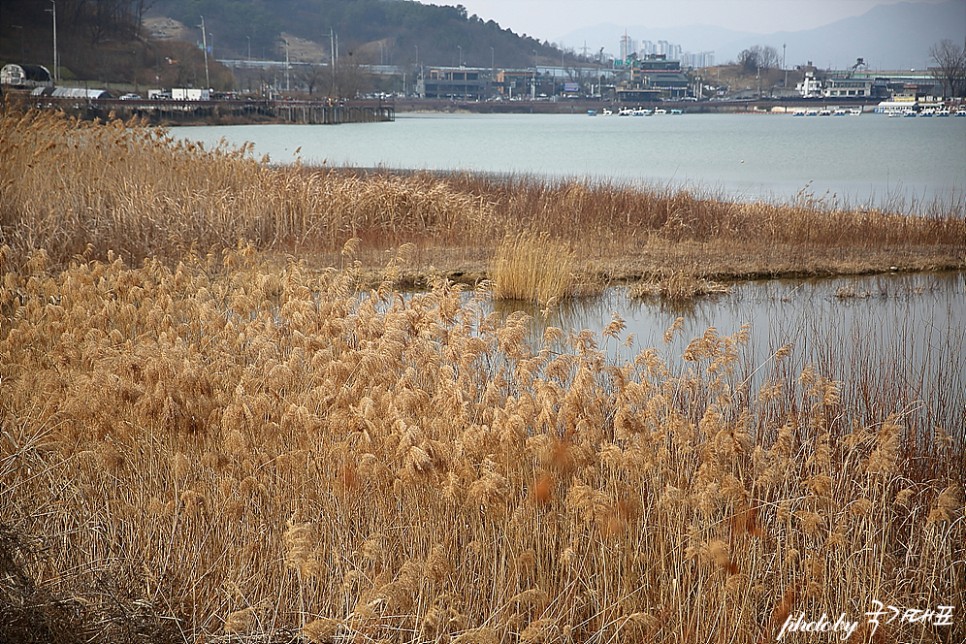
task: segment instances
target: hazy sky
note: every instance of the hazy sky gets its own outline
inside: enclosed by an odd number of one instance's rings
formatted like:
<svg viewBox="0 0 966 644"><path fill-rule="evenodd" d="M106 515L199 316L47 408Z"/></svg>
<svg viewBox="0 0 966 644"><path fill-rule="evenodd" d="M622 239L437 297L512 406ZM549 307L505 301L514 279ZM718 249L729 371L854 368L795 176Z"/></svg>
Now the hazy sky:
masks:
<svg viewBox="0 0 966 644"><path fill-rule="evenodd" d="M943 0L456 0L422 0L426 4L449 5L463 4L469 15L475 14L486 20L494 20L505 28L543 40L554 40L580 28L606 23L660 27L674 27L698 25L712 25L742 31L765 33L811 29L843 18L860 15L878 5L895 4L902 1L939 3Z"/></svg>

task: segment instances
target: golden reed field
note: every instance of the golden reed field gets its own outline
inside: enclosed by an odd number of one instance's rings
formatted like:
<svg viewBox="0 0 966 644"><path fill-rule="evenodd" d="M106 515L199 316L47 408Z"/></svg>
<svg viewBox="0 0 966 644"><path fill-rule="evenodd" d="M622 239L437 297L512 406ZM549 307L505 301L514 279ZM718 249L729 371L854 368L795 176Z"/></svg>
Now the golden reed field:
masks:
<svg viewBox="0 0 966 644"><path fill-rule="evenodd" d="M817 366L795 364L786 345L756 366L743 358L748 332L722 337L713 328L689 342L680 356L665 357L680 328L668 328L665 343L621 362L606 351L625 340L619 317L600 335L550 327L534 345L527 316L486 313L489 298L523 296L546 304L612 279L666 279L672 296L687 277L873 270L886 261L908 268L963 267L966 226L962 212L901 214L815 205L728 204L681 194L649 194L611 186L268 167L244 151L203 150L131 123L93 124L7 109L0 120L0 422L0 642L398 643L759 642L961 642L966 634L966 539L964 415L941 396L899 411L876 381L843 383ZM925 619L867 619L875 603L938 613ZM473 266L487 279L471 288L449 279ZM902 380L910 398L942 369ZM801 632L826 614L842 631ZM941 361L955 370L963 355L946 355ZM672 257L685 268L661 272Z"/></svg>

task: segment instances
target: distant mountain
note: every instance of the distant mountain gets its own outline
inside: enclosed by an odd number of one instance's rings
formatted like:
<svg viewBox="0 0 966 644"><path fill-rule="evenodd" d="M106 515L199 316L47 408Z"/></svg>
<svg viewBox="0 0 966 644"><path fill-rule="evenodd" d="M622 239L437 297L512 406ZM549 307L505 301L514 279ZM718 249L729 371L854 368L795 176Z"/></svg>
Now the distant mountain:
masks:
<svg viewBox="0 0 966 644"><path fill-rule="evenodd" d="M560 59L560 52L547 43L525 35L518 35L486 17L469 16L463 6L440 6L405 0L152 0L148 16L155 18L169 18L190 26L199 26L202 15L219 57L244 58L278 58L285 55L283 42L298 38L304 43L314 43L316 53L308 62L324 62L335 48L340 60L368 64L412 65L416 64L523 67L533 65L534 60L555 61ZM200 29L193 29L190 38L201 39Z"/></svg>
<svg viewBox="0 0 966 644"><path fill-rule="evenodd" d="M932 45L945 38L961 44L966 38L966 2L962 0L949 0L939 4L903 3L876 7L861 16L845 19L817 28L794 32L778 32L770 34L746 33L705 26L659 29L643 26L604 24L583 28L557 38L558 44L580 50L585 44L591 51L603 47L610 53L618 50L620 37L625 33L636 40L664 40L681 45L686 52L714 51L718 64L737 59L739 51L754 45L770 45L780 51L786 45L787 65L792 66L811 61L821 68L847 68L861 56L872 69L921 69L931 64L929 50Z"/></svg>

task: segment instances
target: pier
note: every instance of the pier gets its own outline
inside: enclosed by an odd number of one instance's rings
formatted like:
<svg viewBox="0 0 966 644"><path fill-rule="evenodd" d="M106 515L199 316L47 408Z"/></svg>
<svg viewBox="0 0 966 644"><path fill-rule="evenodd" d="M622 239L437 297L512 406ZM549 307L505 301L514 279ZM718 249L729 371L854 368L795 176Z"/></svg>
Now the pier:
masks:
<svg viewBox="0 0 966 644"><path fill-rule="evenodd" d="M77 98L23 95L22 99L32 107L44 109L57 109L84 120L117 118L126 119L139 117L156 124L184 125L197 123L214 124L274 123L331 125L353 123L391 122L395 120L395 105L391 102L375 100L335 101L324 100L250 99L189 100L153 99Z"/></svg>

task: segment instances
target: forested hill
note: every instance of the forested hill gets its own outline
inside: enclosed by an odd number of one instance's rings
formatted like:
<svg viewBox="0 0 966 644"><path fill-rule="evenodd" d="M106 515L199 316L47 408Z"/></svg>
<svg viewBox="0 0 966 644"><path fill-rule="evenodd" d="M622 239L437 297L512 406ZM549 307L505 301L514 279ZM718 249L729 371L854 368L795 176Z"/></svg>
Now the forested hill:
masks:
<svg viewBox="0 0 966 644"><path fill-rule="evenodd" d="M548 43L504 29L496 22L466 12L465 8L424 4L408 0L158 0L151 5L150 15L170 17L192 27L197 26L204 15L206 27L219 52L218 57L246 57L251 51L254 56L277 55L282 34L319 43L321 55L327 59L333 43L337 41L339 57L350 55L357 63L405 65L415 64L484 66L525 67L533 65L535 60L545 63L560 62L562 54Z"/></svg>

